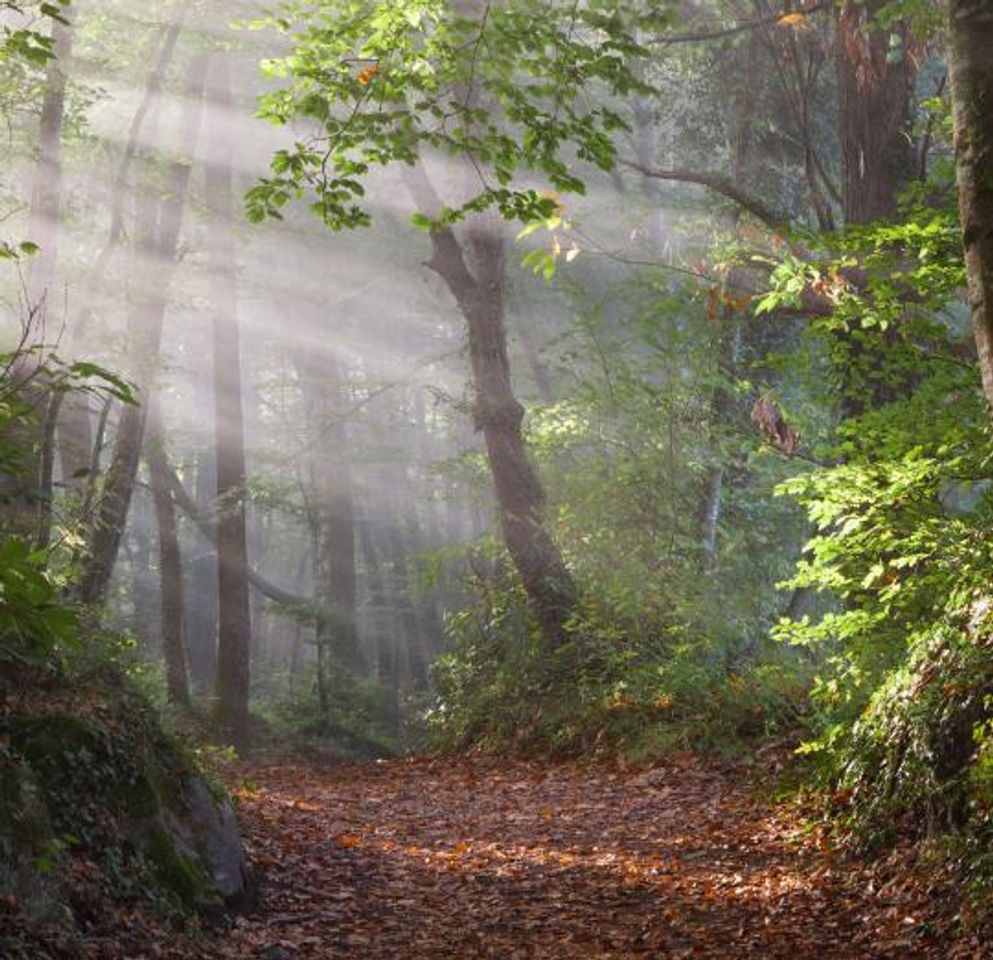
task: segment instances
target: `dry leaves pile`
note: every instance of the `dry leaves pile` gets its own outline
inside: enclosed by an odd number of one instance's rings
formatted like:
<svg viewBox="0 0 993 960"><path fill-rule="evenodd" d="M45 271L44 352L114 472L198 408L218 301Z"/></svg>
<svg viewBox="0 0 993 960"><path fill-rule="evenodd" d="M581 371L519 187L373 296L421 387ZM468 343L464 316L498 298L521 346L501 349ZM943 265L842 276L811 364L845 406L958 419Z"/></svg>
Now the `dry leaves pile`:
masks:
<svg viewBox="0 0 993 960"><path fill-rule="evenodd" d="M793 815L758 801L741 768L685 756L642 771L476 759L403 761L323 770L284 764L241 771L255 783L237 792L255 867L262 877L259 911L200 943L165 938L126 950L129 957L313 960L320 958L740 958L935 958L991 956L978 938L945 939L953 904L947 892L916 872L907 853L874 866L838 860L818 835L802 831Z"/></svg>

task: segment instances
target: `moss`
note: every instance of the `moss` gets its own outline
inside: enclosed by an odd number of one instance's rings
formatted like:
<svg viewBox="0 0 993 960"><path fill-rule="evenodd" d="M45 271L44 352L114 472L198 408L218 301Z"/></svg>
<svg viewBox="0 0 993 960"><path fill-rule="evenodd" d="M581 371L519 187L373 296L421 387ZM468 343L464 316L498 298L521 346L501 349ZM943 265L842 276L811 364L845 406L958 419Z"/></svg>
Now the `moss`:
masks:
<svg viewBox="0 0 993 960"><path fill-rule="evenodd" d="M131 902L141 900L162 914L221 911L224 905L198 849L184 839L190 813L184 799L198 769L185 750L164 733L148 703L122 683L59 682L24 687L24 695L9 698L0 720L0 885L25 889L22 875L44 858L60 857L72 850L72 856L90 864L92 880L79 880L70 872L48 869L38 882L63 902L75 904L75 887L93 886L105 896ZM29 811L45 813L41 820L25 820ZM94 897L84 889L80 901L89 903Z"/></svg>
<svg viewBox="0 0 993 960"><path fill-rule="evenodd" d="M175 782L189 769L168 742L147 729L143 717L115 709L100 721L60 712L14 718L11 724L11 744L41 780L45 793L54 797L59 820L65 820L83 807L87 823L108 815L138 820L153 817L162 809L176 804ZM71 829L71 823L59 822L60 829Z"/></svg>
<svg viewBox="0 0 993 960"><path fill-rule="evenodd" d="M32 861L51 845L53 833L47 809L38 786L27 765L8 756L0 755L0 887L8 886L20 864L26 860Z"/></svg>
<svg viewBox="0 0 993 960"><path fill-rule="evenodd" d="M209 888L208 880L196 862L178 850L173 839L166 830L159 828L152 831L144 845L143 851L157 881L174 894L182 906L187 909L194 909L202 905Z"/></svg>
<svg viewBox="0 0 993 960"><path fill-rule="evenodd" d="M77 716L64 713L50 713L39 715L26 715L14 718L11 725L12 744L33 766L58 767L58 758L63 754L78 750L99 750L102 742L102 731L94 724Z"/></svg>

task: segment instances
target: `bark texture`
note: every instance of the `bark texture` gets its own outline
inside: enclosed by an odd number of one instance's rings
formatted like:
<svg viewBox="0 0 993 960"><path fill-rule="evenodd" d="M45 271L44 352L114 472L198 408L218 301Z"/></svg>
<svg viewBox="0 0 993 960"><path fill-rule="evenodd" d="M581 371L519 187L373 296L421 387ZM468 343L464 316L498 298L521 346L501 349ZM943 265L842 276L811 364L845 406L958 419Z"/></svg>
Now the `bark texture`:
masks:
<svg viewBox="0 0 993 960"><path fill-rule="evenodd" d="M556 545L543 524L544 490L529 458L521 431L524 409L513 393L507 349L503 301L503 240L492 223L478 220L465 228L475 270L471 272L453 230L442 229L432 232L433 256L427 265L446 281L466 320L475 399L474 415L476 427L483 435L498 505L503 538L546 639L557 647L569 640L566 624L576 605L576 587Z"/></svg>
<svg viewBox="0 0 993 960"><path fill-rule="evenodd" d="M839 131L842 167L841 191L844 220L847 225L862 224L895 216L899 188L913 176L914 156L909 132L911 95L914 73L911 59L902 48L890 48L890 35L907 37L902 27L896 27L895 31L871 29L871 21L885 4L885 0L873 0L863 5L848 0L838 10L836 24L836 73L839 102Z"/></svg>
<svg viewBox="0 0 993 960"><path fill-rule="evenodd" d="M39 158L34 177L29 222L29 238L41 248L28 262L28 291L33 303L54 300L53 289L57 269L58 253L57 247L62 195L62 130L65 111L66 81L73 43L73 27L71 21L64 23L55 20L51 29L55 55L48 68L39 123Z"/></svg>
<svg viewBox="0 0 993 960"><path fill-rule="evenodd" d="M968 296L984 391L988 402L993 410L993 0L948 0L948 54L954 115L955 143L960 212L968 280Z"/></svg>

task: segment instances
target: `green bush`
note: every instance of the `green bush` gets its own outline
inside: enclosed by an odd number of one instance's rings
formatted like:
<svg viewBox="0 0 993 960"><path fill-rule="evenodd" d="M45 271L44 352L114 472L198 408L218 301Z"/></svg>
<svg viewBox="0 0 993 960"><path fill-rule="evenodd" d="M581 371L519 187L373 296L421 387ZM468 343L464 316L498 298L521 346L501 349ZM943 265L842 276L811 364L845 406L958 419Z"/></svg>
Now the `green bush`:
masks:
<svg viewBox="0 0 993 960"><path fill-rule="evenodd" d="M452 615L448 622L451 650L436 662L433 676L437 697L426 718L433 743L443 749L485 748L559 754L622 753L639 760L678 749L739 749L748 739L795 726L802 714L807 687L793 655L767 647L732 664L722 643L689 634L684 626L656 624L652 633L643 633L620 611L611 611L608 598L588 599L570 626L573 642L551 651L535 625L522 592L509 575L498 585L488 584L477 607Z"/></svg>

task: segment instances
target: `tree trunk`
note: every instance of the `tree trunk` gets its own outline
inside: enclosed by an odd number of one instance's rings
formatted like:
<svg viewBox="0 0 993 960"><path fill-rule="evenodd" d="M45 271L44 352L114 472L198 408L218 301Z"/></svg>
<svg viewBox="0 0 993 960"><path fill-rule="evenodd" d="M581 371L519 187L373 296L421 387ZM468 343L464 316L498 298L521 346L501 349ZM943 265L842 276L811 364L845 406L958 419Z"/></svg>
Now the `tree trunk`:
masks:
<svg viewBox="0 0 993 960"><path fill-rule="evenodd" d="M53 394L43 364L53 345L47 329L47 298L56 276L57 246L62 190L61 139L64 110L67 61L71 54L72 26L53 21L52 36L56 58L49 63L39 124L39 156L32 187L27 238L40 248L27 264L26 312L18 354L3 375L14 388L9 398L22 411L6 439L18 452L16 468L0 478L7 513L5 529L31 543L47 546L51 520L53 485L53 413L57 415L62 398Z"/></svg>
<svg viewBox="0 0 993 960"><path fill-rule="evenodd" d="M244 427L238 311L231 152L232 142L223 126L216 121L205 187L211 212L207 245L213 278L213 367L214 371L216 462L217 466L218 646L216 687L218 724L237 747L246 745L248 737L248 705L250 674L250 635L251 631L246 528ZM229 58L221 53L213 59L208 90L208 101L223 114L233 108Z"/></svg>
<svg viewBox="0 0 993 960"><path fill-rule="evenodd" d="M191 679L196 692L205 694L214 689L216 680L217 636L217 565L216 544L212 537L195 523L195 553L188 561L189 576L186 594L186 635L189 653ZM214 451L202 448L197 454L195 485L196 497L194 506L198 515L208 516L216 488L216 467ZM200 397L198 389L198 409L206 409L213 396ZM209 376L204 370L199 380L205 384Z"/></svg>
<svg viewBox="0 0 993 960"><path fill-rule="evenodd" d="M126 595L131 601L131 613L128 623L138 639L142 653L149 661L156 657L160 648L159 587L158 579L152 568L155 524L154 506L145 488L138 486L132 499L126 537L123 542L129 580Z"/></svg>
<svg viewBox="0 0 993 960"><path fill-rule="evenodd" d="M161 214L156 210L160 203L143 201L139 217L144 228L139 230L138 251L141 262L139 269L145 275L132 294L129 324L130 353L136 366L131 375L139 389L140 404L125 406L118 422L115 446L90 538L89 553L78 589L79 597L86 604L97 608L102 604L116 559L127 517L144 438L147 404L152 393L172 270L174 263L188 176L187 168L174 171L173 186L180 189L161 203Z"/></svg>
<svg viewBox="0 0 993 960"><path fill-rule="evenodd" d="M348 441L344 413L348 406L346 383L337 358L314 343L308 343L293 356L303 400L308 439L308 485L310 489L309 517L315 548L315 591L319 609L318 642L327 647L333 668L355 676L366 671L355 622L356 592L356 572L355 527L351 472L348 462Z"/></svg>
<svg viewBox="0 0 993 960"><path fill-rule="evenodd" d="M400 728L400 711L397 631L393 627L393 619L386 616L388 596L380 555L373 538L372 521L364 516L357 524L357 534L361 552L368 593L370 635L375 653L377 679L386 698L386 718L390 731L396 734Z"/></svg>
<svg viewBox="0 0 993 960"><path fill-rule="evenodd" d="M169 469L161 420L157 402L153 401L148 416L145 452L155 509L158 534L160 581L160 636L166 671L167 694L170 702L185 707L190 705L189 685L183 637L184 609L182 567L174 504L172 499Z"/></svg>
<svg viewBox="0 0 993 960"><path fill-rule="evenodd" d="M84 343L92 311L90 304L123 235L123 209L128 192L126 188L129 170L138 152L144 121L159 101L166 72L171 62L190 5L184 1L174 4L170 23L157 58L148 76L144 94L130 125L129 137L115 175L112 191L108 237L87 275L81 294L75 298L83 303L69 328L65 352L72 357L76 356ZM63 407L58 427L60 462L63 478L69 494L86 500L94 484L94 478L86 475L94 445L92 422L88 398L84 395L71 398ZM194 102L199 102L200 92L195 83L198 69L202 81L202 67L198 68L196 57L190 66L186 92ZM199 123L199 105L191 116ZM188 139L181 135L181 141Z"/></svg>
<svg viewBox="0 0 993 960"><path fill-rule="evenodd" d="M720 519L725 489L726 470L719 442L720 436L734 410L734 397L728 385L720 380L715 387L712 395L710 421L712 463L708 468L698 515L701 534L701 542L707 567L712 570L716 561ZM728 375L733 378L737 376L742 348L742 320L735 315L733 307L727 306L723 312L723 321L727 331L716 345L718 354L725 362ZM719 377L724 376L719 362L715 374Z"/></svg>
<svg viewBox="0 0 993 960"><path fill-rule="evenodd" d="M969 302L984 391L993 411L993 0L948 0L948 56L954 117L955 144L960 214L965 252Z"/></svg>
<svg viewBox="0 0 993 960"><path fill-rule="evenodd" d="M865 5L849 0L838 10L836 25L835 61L840 113L839 132L842 167L841 193L844 219L847 225L862 224L895 216L899 189L914 175L914 154L909 132L911 114L910 105L914 73L910 57L903 48L899 57L890 56L890 35L899 35L906 43L907 31L899 25L890 30L871 29L870 23L885 4L885 0L870 0Z"/></svg>
<svg viewBox="0 0 993 960"><path fill-rule="evenodd" d="M50 395L43 423L40 463L38 521L35 542L36 549L46 549L50 544L53 518L55 439L55 429L59 414L65 395L62 391L55 390Z"/></svg>
<svg viewBox="0 0 993 960"><path fill-rule="evenodd" d="M133 373L143 403L124 407L119 422L115 446L90 538L89 555L77 590L80 600L96 608L102 604L117 555L127 515L143 442L147 400L151 393L159 352L164 318L188 193L192 158L195 153L199 134L201 112L198 107L185 116L180 130L178 148L180 158L171 163L165 196L154 200L161 191L157 185L148 184L139 211L138 245L143 276L130 305L129 351L137 368ZM191 63L191 86L196 86L197 62Z"/></svg>
<svg viewBox="0 0 993 960"><path fill-rule="evenodd" d="M50 302L57 269L58 253L57 248L62 196L62 131L65 109L66 82L73 41L73 24L53 21L52 30L55 57L49 63L41 110L39 132L39 159L33 183L28 233L30 239L40 247L39 251L28 263L27 284L31 303Z"/></svg>
<svg viewBox="0 0 993 960"><path fill-rule="evenodd" d="M467 267L462 248L451 229L436 229L432 234L434 252L428 266L444 279L466 319L475 399L474 417L477 429L482 431L498 504L503 538L532 605L539 626L549 643L558 648L570 639L566 626L576 604L576 587L558 549L543 524L544 491L528 457L521 430L525 410L513 394L508 360L503 305L503 244L495 225L476 221L467 227L468 242L475 264L475 274Z"/></svg>

